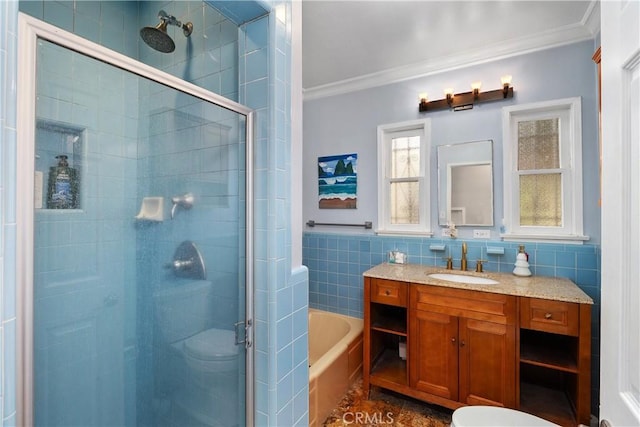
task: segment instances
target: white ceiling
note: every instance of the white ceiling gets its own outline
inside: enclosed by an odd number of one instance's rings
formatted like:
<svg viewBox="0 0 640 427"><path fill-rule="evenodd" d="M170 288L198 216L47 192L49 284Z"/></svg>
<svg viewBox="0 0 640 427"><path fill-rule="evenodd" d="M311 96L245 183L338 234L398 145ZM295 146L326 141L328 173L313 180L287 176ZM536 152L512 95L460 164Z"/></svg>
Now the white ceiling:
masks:
<svg viewBox="0 0 640 427"><path fill-rule="evenodd" d="M593 38L599 30L599 3L594 1L396 1L362 1L302 0L303 85L306 100L371 87L529 51L537 50Z"/></svg>

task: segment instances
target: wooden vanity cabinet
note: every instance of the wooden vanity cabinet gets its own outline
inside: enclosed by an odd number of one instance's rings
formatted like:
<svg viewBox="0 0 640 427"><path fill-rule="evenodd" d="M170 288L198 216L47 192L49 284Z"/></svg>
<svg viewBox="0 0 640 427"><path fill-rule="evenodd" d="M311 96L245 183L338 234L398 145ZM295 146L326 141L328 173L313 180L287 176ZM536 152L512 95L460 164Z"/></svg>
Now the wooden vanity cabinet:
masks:
<svg viewBox="0 0 640 427"><path fill-rule="evenodd" d="M515 336L516 300L511 296L412 284L410 288L409 345L410 350L409 367L409 382L411 387L432 395L432 401L447 406L457 406L453 402L471 405L489 405L514 407L516 400Z"/></svg>
<svg viewBox="0 0 640 427"><path fill-rule="evenodd" d="M418 399L453 409L467 405L489 405L509 407L531 413L564 426L583 424L588 425L590 420L591 305L389 280L364 276L364 338L363 387L367 396L371 385L382 387ZM400 357L399 346L406 346L406 358Z"/></svg>
<svg viewBox="0 0 640 427"><path fill-rule="evenodd" d="M485 404L514 407L516 403L515 378L515 329L516 309L515 297L510 296L423 285L365 277L364 297L365 301L364 314L365 325L363 379L366 394L372 384L423 400L454 408L468 404ZM399 356L400 342L406 345L406 360Z"/></svg>

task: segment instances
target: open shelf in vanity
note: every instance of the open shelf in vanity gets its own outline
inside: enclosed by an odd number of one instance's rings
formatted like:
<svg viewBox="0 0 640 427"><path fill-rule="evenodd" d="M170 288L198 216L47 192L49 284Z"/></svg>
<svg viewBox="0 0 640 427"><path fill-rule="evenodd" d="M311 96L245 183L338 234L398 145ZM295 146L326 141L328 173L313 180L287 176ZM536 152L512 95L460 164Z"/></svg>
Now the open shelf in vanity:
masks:
<svg viewBox="0 0 640 427"><path fill-rule="evenodd" d="M588 424L590 412L589 386L590 388L590 367L591 314L589 305L533 298L520 298L519 395L519 409L531 413L561 425Z"/></svg>
<svg viewBox="0 0 640 427"><path fill-rule="evenodd" d="M369 319L368 337L369 341L368 352L365 356L370 362L369 380L371 384L397 390L396 386L408 386L408 374L406 357L401 359L399 352L400 343L406 343L407 337L407 294L406 287L403 283L383 280L377 280L371 287L368 293L369 302L366 315Z"/></svg>

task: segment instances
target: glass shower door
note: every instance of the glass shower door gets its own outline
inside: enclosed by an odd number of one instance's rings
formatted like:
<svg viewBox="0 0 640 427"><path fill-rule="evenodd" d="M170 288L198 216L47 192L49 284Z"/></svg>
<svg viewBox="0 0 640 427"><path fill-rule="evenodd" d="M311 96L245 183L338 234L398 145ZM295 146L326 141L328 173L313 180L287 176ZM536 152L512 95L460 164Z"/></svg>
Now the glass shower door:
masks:
<svg viewBox="0 0 640 427"><path fill-rule="evenodd" d="M34 423L39 426L221 426L245 424L245 368L244 323L246 317L246 181L245 176L246 116L185 92L87 56L40 38L37 43L35 143L33 325Z"/></svg>

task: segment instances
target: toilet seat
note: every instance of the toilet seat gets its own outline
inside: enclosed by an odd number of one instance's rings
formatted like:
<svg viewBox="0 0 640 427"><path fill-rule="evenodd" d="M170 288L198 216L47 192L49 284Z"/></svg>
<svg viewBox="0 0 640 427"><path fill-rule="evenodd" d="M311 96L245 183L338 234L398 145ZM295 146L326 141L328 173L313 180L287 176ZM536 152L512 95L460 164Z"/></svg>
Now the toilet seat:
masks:
<svg viewBox="0 0 640 427"><path fill-rule="evenodd" d="M235 333L232 331L212 328L201 332L189 338L184 341L184 350L185 354L191 357L202 360L210 361L231 359L237 357L238 353L238 347L235 343Z"/></svg>
<svg viewBox="0 0 640 427"><path fill-rule="evenodd" d="M456 409L452 415L452 420L451 427L525 427L558 427L558 425L533 415L507 408L490 406L467 406Z"/></svg>
<svg viewBox="0 0 640 427"><path fill-rule="evenodd" d="M234 331L217 329L213 328L198 333L187 339L182 342L180 347L187 365L193 373L197 373L196 377L204 384L213 379L208 376L213 375L227 373L233 373L237 371L239 360L239 346L235 344L235 335Z"/></svg>

